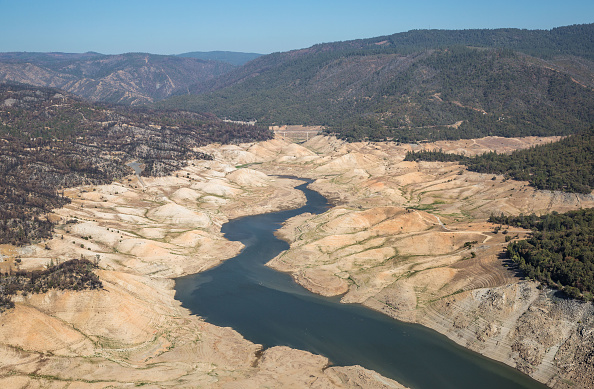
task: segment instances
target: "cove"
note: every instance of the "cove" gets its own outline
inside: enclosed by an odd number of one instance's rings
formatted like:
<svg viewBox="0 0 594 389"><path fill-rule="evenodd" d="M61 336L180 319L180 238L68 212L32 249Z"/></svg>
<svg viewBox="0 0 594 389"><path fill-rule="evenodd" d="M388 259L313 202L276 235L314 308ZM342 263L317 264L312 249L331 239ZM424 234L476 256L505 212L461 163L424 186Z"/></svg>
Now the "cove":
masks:
<svg viewBox="0 0 594 389"><path fill-rule="evenodd" d="M205 272L176 279L176 298L193 313L218 326L232 327L247 339L266 348L283 345L326 356L333 365L345 366L358 364L415 389L472 389L512 389L516 388L545 389L544 385L506 365L489 359L462 347L437 332L420 325L400 322L358 304L341 304L338 298L328 298L311 293L295 283L289 275L268 268L264 264L290 246L277 238L273 234L285 220L305 212L316 214L326 211L329 207L327 200L320 194L307 188L307 182L297 187L306 194L307 204L297 209L245 217L233 220L223 225L222 231L227 239L241 242L246 246L240 254Z"/></svg>

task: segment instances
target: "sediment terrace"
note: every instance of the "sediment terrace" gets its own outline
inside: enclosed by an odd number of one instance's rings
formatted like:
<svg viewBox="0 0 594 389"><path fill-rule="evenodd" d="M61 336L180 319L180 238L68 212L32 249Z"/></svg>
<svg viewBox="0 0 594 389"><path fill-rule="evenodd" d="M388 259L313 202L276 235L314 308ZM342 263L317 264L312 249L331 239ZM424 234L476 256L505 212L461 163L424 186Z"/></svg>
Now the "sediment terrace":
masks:
<svg viewBox="0 0 594 389"><path fill-rule="evenodd" d="M291 244L291 249L274 259L269 266L291 273L298 282L318 294L343 295L343 302L359 302L397 318L434 328L461 344L517 368L555 388L591 386L594 319L592 305L563 299L510 271L501 256L507 236L522 238L527 231L505 228L497 234L486 219L491 213L524 214L566 210L594 206L594 197L533 190L526 182L505 181L502 177L468 172L455 163L402 162L405 152L415 147L477 153L489 150L507 151L551 140L535 138L514 139L492 138L415 146L389 143L344 143L334 138L318 136L301 145L278 140L235 146L210 146L200 149L215 156L215 161L193 161L187 168L169 177L146 179L143 186L134 176L110 185L76 188L66 191L74 202L51 215L61 223L53 240L22 248L4 247L5 268L20 256L22 269L43 266L53 258L100 257L102 291L69 292L57 291L18 298L16 309L0 315L0 385L11 387L64 385L92 387L146 385L150 387L348 387L402 387L362 367L326 367L327 359L281 346L261 351L229 328L218 328L192 316L175 301L172 278L207 269L238 253L240 245L223 239L219 227L230 218L296 207L305 202L300 192L292 189L296 182L271 175L296 175L316 179L312 187L334 201L336 207L322 215L302 215L290 220L278 233Z"/></svg>
<svg viewBox="0 0 594 389"><path fill-rule="evenodd" d="M65 191L73 202L50 216L60 223L52 240L20 248L3 246L3 271L18 266L14 259L21 258L20 269L42 268L53 260L83 257L100 260L97 273L105 288L98 291L56 291L17 297L15 308L0 315L0 387L20 388L29 387L207 387L220 388L296 387L339 388L358 387L403 388L400 384L360 367L329 367L327 358L284 347L265 349L244 339L232 329L216 327L191 314L174 299L174 277L205 270L238 253L242 245L223 239L220 226L231 218L297 207L305 202L302 192L292 189L299 181L269 177L262 173L219 162L193 161L188 168L169 177L144 179L144 186L134 175L111 185L75 188Z"/></svg>
<svg viewBox="0 0 594 389"><path fill-rule="evenodd" d="M485 220L492 214L521 214L560 212L594 206L594 196L535 190L525 182L507 180L500 176L469 172L456 163L403 162L406 151L440 148L447 152L464 152L467 156L493 150L504 152L552 141L559 138L529 138L511 139L492 137L480 139L410 145L397 145L393 143L345 143L329 137L317 137L301 145L273 147L273 141L243 149L247 152L263 156L257 169L270 174L285 172L316 179L312 187L334 201L336 207L322 215L302 215L288 221L277 234L291 244L291 249L268 263L275 269L291 273L296 281L313 292L329 296L344 294L341 301L361 303L401 320L420 323L437 330L464 346L519 369L551 387L590 387L594 385L594 371L590 360L593 350L594 309L591 304L566 299L532 281L524 279L503 256L506 240L524 238L529 231L504 226L499 230Z"/></svg>

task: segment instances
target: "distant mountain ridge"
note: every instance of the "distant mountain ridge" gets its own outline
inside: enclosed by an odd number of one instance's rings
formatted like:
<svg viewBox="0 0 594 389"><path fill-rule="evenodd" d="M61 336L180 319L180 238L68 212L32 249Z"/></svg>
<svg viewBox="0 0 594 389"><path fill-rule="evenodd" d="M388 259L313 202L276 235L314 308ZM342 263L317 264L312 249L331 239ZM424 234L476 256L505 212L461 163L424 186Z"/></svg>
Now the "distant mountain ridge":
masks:
<svg viewBox="0 0 594 389"><path fill-rule="evenodd" d="M245 120L253 119L270 124L300 124L323 125L345 139L398 140L450 139L495 135L508 136L569 134L588 128L594 120L594 23L543 30L500 29L494 30L418 30L375 38L320 44L304 49L262 56L224 75L190 87L191 94L172 98L160 103L161 107L177 107Z"/></svg>
<svg viewBox="0 0 594 389"><path fill-rule="evenodd" d="M189 85L207 81L235 69L233 65L217 61L207 61L199 59L141 53L131 53L116 55L105 55L97 53L72 54L68 53L0 53L0 82L19 82L37 86L59 88L89 100L136 105L150 103L187 90Z"/></svg>
<svg viewBox="0 0 594 389"><path fill-rule="evenodd" d="M220 61L192 58L187 56L202 56L230 61L246 61L252 53L197 52L171 56L131 53L118 55L50 53L0 53L0 81L14 81L41 86L57 87L87 99L136 105L155 103L160 107L178 108L241 120L255 120L264 124L298 124L321 125L345 139L392 139L404 141L477 137L488 135L514 136L533 135L563 135L589 128L594 121L594 23L543 30L500 29L444 30L417 30L374 38L319 44L308 48L259 56L239 67Z"/></svg>
<svg viewBox="0 0 594 389"><path fill-rule="evenodd" d="M225 51L215 51L203 52L197 51L195 52L190 52L186 53L178 54L178 56L183 57L198 58L197 59L218 61L228 63L235 66L241 66L250 61L259 57L264 54L252 53L237 52Z"/></svg>

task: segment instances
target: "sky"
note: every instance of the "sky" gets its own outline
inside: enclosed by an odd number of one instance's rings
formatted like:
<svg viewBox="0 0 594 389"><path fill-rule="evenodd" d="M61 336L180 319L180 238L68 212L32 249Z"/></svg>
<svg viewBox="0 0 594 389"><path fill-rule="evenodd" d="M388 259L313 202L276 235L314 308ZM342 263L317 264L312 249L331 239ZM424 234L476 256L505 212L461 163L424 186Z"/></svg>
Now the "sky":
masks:
<svg viewBox="0 0 594 389"><path fill-rule="evenodd" d="M406 0L304 0L294 1L272 0L193 0L0 0L0 52L22 51L35 52L67 52L76 53L92 51L107 54L116 54L128 52L145 52L157 54L176 54L194 51L239 51L265 54L303 48L319 43L374 37L417 29L521 28L530 29L549 29L561 26L594 22L594 0Z"/></svg>

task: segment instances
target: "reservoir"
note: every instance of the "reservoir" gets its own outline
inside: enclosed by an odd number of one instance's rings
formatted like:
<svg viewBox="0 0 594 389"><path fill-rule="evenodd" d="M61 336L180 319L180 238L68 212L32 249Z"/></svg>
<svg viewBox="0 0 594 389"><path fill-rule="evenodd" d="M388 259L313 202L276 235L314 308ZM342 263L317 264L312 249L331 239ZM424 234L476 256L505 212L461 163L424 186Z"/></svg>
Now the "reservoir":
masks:
<svg viewBox="0 0 594 389"><path fill-rule="evenodd" d="M233 220L223 225L222 231L227 239L242 242L246 247L239 255L206 272L176 279L176 298L193 313L218 326L232 327L247 339L264 347L287 346L326 356L332 364L341 366L360 365L415 389L477 389L526 388L541 389L545 386L506 365L489 359L462 347L437 332L419 325L400 322L357 304L340 304L338 298L328 298L311 293L295 283L289 275L268 268L264 264L290 246L277 238L273 234L285 220L305 212L316 214L326 211L329 206L326 199L318 193L307 188L307 183L296 187L305 193L308 204L298 209L246 217Z"/></svg>

